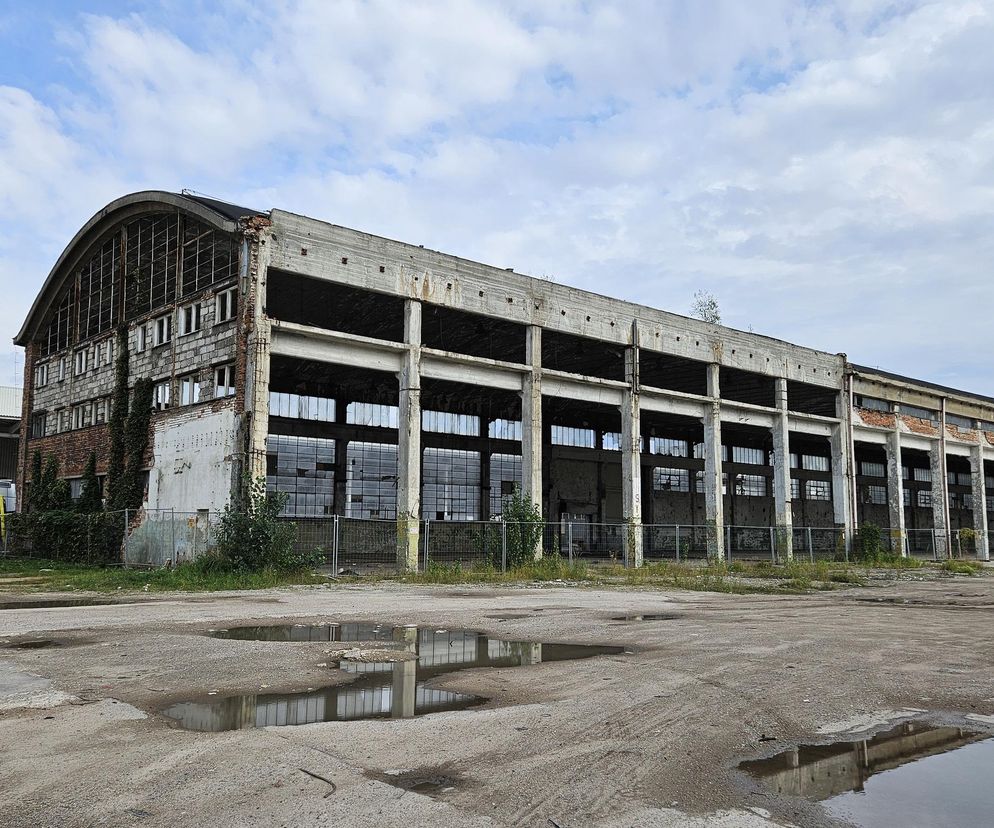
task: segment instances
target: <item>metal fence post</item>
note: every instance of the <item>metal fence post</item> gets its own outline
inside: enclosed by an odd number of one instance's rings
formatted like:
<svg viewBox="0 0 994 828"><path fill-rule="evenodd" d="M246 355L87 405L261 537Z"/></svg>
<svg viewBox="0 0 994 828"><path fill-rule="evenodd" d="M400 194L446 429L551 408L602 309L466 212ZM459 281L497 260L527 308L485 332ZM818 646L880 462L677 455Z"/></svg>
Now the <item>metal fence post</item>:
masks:
<svg viewBox="0 0 994 828"><path fill-rule="evenodd" d="M567 534L568 556L571 565L573 562L574 551L573 542L572 523L571 521L567 523Z"/></svg>
<svg viewBox="0 0 994 828"><path fill-rule="evenodd" d="M332 557L333 573L337 575L339 572L338 557L339 559L339 547L340 517L336 514L333 521Z"/></svg>
<svg viewBox="0 0 994 828"><path fill-rule="evenodd" d="M770 525L769 530L769 537L771 549L771 559L773 563L777 563L777 556L775 532L776 531L774 527Z"/></svg>
<svg viewBox="0 0 994 828"><path fill-rule="evenodd" d="M176 535L175 514L175 510L174 506L171 510L171 547L172 545L170 560L172 564L176 564L178 556L176 549Z"/></svg>
<svg viewBox="0 0 994 828"><path fill-rule="evenodd" d="M726 560L731 561L732 557L732 528L730 525L726 527L725 558Z"/></svg>
<svg viewBox="0 0 994 828"><path fill-rule="evenodd" d="M129 510L125 507L123 516L124 524L123 530L122 559L123 557L122 563L127 564L129 536Z"/></svg>
<svg viewBox="0 0 994 828"><path fill-rule="evenodd" d="M932 543L933 559L937 561L938 560L937 541L937 536L934 527L931 531Z"/></svg>
<svg viewBox="0 0 994 828"><path fill-rule="evenodd" d="M430 519L426 518L424 520L424 544L425 570L427 571L430 559L429 556L430 532Z"/></svg>
<svg viewBox="0 0 994 828"><path fill-rule="evenodd" d="M502 572L506 573L507 569L507 522L502 518L501 523L501 552Z"/></svg>
<svg viewBox="0 0 994 828"><path fill-rule="evenodd" d="M675 527L675 559L676 563L680 563L680 525L676 524Z"/></svg>

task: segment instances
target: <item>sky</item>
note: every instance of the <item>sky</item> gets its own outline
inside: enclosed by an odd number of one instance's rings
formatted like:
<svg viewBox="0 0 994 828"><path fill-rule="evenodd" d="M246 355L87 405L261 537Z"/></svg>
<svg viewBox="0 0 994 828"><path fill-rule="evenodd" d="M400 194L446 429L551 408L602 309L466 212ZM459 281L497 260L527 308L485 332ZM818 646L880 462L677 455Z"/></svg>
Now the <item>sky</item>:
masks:
<svg viewBox="0 0 994 828"><path fill-rule="evenodd" d="M19 383L23 359L11 343L50 268L77 229L111 199L138 189L191 190L259 209L278 208L687 315L698 289L716 295L725 324L850 357L855 362L994 397L994 0L806 0L671 0L542 0L340 0L41 2L0 6L0 206L6 218L0 241L0 384Z"/></svg>

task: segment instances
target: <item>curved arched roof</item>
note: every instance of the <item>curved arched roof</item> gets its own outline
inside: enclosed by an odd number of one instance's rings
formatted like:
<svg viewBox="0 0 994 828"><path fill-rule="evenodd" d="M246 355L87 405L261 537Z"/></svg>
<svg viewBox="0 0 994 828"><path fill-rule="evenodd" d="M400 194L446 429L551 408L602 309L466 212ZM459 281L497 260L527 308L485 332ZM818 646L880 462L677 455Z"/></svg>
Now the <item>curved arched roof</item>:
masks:
<svg viewBox="0 0 994 828"><path fill-rule="evenodd" d="M130 218L171 208L181 210L222 231L235 233L242 218L259 215L267 215L267 211L260 211L193 194L150 190L128 194L109 203L84 224L65 248L48 275L14 341L18 345L26 345L35 334L49 306L59 295L66 281L92 245L114 226Z"/></svg>

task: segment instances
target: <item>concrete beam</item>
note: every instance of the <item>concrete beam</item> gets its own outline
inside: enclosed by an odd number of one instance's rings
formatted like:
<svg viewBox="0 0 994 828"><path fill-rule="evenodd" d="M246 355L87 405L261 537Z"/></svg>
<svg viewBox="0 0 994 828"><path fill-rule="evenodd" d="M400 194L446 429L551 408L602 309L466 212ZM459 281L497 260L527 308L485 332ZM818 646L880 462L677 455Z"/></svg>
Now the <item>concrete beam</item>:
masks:
<svg viewBox="0 0 994 828"><path fill-rule="evenodd" d="M545 395L616 407L621 406L626 390L625 383L597 378L571 376L557 371L541 370L541 386ZM542 331L536 326L532 326L537 330Z"/></svg>
<svg viewBox="0 0 994 828"><path fill-rule="evenodd" d="M773 417L772 435L773 441L773 475L776 537L776 552L778 560L791 560L793 556L793 539L789 437L789 425L787 413L787 381L783 378L777 378L775 391L778 414Z"/></svg>
<svg viewBox="0 0 994 828"><path fill-rule="evenodd" d="M641 444L639 386L639 363L636 328L632 334L636 344L625 350L625 373L629 388L621 408L622 438L622 495L623 517L626 524L625 550L626 564L636 567L642 566L643 558L642 506L641 499Z"/></svg>
<svg viewBox="0 0 994 828"><path fill-rule="evenodd" d="M719 379L720 365L713 363L707 366L707 387L710 403L703 416L705 465L704 474L704 485L707 543L707 552L709 559L720 561L725 557L724 539L722 475L721 404Z"/></svg>
<svg viewBox="0 0 994 828"><path fill-rule="evenodd" d="M406 346L399 374L398 482L397 493L397 565L403 571L418 571L419 548L421 477L421 404L420 393L421 303L407 299L404 310L404 335Z"/></svg>

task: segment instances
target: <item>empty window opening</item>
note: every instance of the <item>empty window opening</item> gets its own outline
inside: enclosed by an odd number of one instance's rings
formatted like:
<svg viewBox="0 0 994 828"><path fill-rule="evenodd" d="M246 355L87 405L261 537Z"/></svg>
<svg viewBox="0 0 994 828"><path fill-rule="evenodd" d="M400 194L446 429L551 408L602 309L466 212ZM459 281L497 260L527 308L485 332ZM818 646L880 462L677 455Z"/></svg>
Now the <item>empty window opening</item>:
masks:
<svg viewBox="0 0 994 828"><path fill-rule="evenodd" d="M397 297L270 269L267 293L267 313L270 317L289 322L402 343L404 337L404 300Z"/></svg>
<svg viewBox="0 0 994 828"><path fill-rule="evenodd" d="M722 366L720 370L719 382L721 398L744 403L768 407L773 407L775 403L775 382L774 378L752 372L744 371Z"/></svg>
<svg viewBox="0 0 994 828"><path fill-rule="evenodd" d="M432 348L491 359L519 363L525 363L525 326L502 319L485 316L436 305L424 304L422 308L422 344Z"/></svg>
<svg viewBox="0 0 994 828"><path fill-rule="evenodd" d="M588 338L546 329L542 331L542 364L544 368L578 374L622 381L625 379L624 363L624 346L614 344Z"/></svg>
<svg viewBox="0 0 994 828"><path fill-rule="evenodd" d="M787 380L787 406L789 410L804 413L828 417L837 417L836 404L839 394L837 390L822 387L792 380Z"/></svg>

